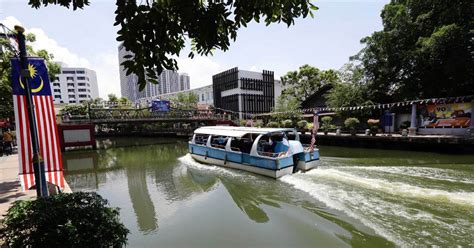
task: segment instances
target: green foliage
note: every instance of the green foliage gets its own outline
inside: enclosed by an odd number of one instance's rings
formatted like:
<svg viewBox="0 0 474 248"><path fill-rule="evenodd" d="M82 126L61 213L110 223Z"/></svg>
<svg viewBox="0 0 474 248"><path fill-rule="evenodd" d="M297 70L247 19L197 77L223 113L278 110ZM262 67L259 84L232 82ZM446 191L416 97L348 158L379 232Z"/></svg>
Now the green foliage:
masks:
<svg viewBox="0 0 474 248"><path fill-rule="evenodd" d="M322 122L321 128L324 130L326 130L330 129L332 125L331 124L331 123L333 119L331 116L325 116L321 118L321 122Z"/></svg>
<svg viewBox="0 0 474 248"><path fill-rule="evenodd" d="M297 98L291 96L281 95L277 100L276 105L273 111L272 117L276 119L277 121L281 121L287 119L292 119L296 120L301 119L300 104Z"/></svg>
<svg viewBox="0 0 474 248"><path fill-rule="evenodd" d="M4 239L11 248L19 247L117 247L126 245L128 230L119 220L119 209L108 207L108 202L96 193L77 192L69 194L60 194L46 198L40 198L30 201L16 201L7 213L0 229L0 238Z"/></svg>
<svg viewBox="0 0 474 248"><path fill-rule="evenodd" d="M239 124L241 125L239 126L246 126L247 122L247 120L240 120Z"/></svg>
<svg viewBox="0 0 474 248"><path fill-rule="evenodd" d="M301 120L297 122L297 126L302 129L306 128L306 127L308 123L306 120Z"/></svg>
<svg viewBox="0 0 474 248"><path fill-rule="evenodd" d="M278 122L274 122L272 121L267 123L267 127L272 128L278 128L279 126Z"/></svg>
<svg viewBox="0 0 474 248"><path fill-rule="evenodd" d="M261 122L256 122L255 127L261 128L262 126L263 128L263 123Z"/></svg>
<svg viewBox="0 0 474 248"><path fill-rule="evenodd" d="M64 108L60 110L60 114L63 115L67 114L74 115L87 115L88 113L88 108L86 105L78 104L69 104L64 107Z"/></svg>
<svg viewBox="0 0 474 248"><path fill-rule="evenodd" d="M358 124L360 123L359 119L358 119L354 117L349 117L351 118L347 118L344 122L345 127L351 129L351 130L355 129Z"/></svg>
<svg viewBox="0 0 474 248"><path fill-rule="evenodd" d="M114 94L110 93L112 94L108 94L108 101L110 102L114 102L114 103L118 102L119 98Z"/></svg>
<svg viewBox="0 0 474 248"><path fill-rule="evenodd" d="M393 0L383 8L381 15L384 28L361 41L365 46L354 59L360 61L366 69L366 75L370 80L371 98L376 102L423 98L469 95L474 94L474 63L472 39L473 35L472 22L472 1L450 0L398 1Z"/></svg>
<svg viewBox="0 0 474 248"><path fill-rule="evenodd" d="M293 97L301 102L316 92L321 87L329 84L333 84L339 81L337 73L333 70L323 71L309 65L302 65L298 71L291 71L289 72L281 78L283 86L287 86L281 94Z"/></svg>
<svg viewBox="0 0 474 248"><path fill-rule="evenodd" d="M289 119L285 120L284 120L281 122L282 126L282 127L289 128L293 127L293 121Z"/></svg>
<svg viewBox="0 0 474 248"><path fill-rule="evenodd" d="M197 104L199 100L199 95L193 92L185 93L181 92L179 93L178 93L176 98L171 100L175 105L176 108L181 109L193 109L197 108Z"/></svg>
<svg viewBox="0 0 474 248"><path fill-rule="evenodd" d="M117 41L122 42L125 48L133 54L124 57L129 60L122 62L128 74L133 73L138 76L139 90L145 89L147 76L150 81L157 83L157 75L165 69L177 69L177 63L176 58L185 47L187 38L191 41L191 52L187 55L193 59L195 53L201 55L209 55L216 49L225 51L229 49L231 40L236 40L238 30L253 21L258 22L263 21L267 26L273 23L278 23L282 22L289 26L294 24L295 18L313 16L311 10L318 10L309 0L239 1L235 0L221 1L183 0L164 1L160 0L151 1L117 0L116 16L114 25L119 27ZM30 0L29 5L38 8L49 3L69 7L72 2L73 9L85 7L90 2L85 0L60 0L52 1Z"/></svg>

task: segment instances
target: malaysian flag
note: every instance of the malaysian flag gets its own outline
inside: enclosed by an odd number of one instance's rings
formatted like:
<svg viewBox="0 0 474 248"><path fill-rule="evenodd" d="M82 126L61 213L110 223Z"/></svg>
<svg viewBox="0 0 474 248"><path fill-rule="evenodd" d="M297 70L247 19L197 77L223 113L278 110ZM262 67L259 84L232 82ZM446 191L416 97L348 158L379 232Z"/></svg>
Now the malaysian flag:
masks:
<svg viewBox="0 0 474 248"><path fill-rule="evenodd" d="M28 58L28 69L30 76L29 82L31 89L37 128L40 153L44 161L44 166L46 174L46 181L56 185L63 189L64 185L64 181L61 154L53 102L48 74L44 60L40 58ZM29 121L27 111L25 86L20 77L20 72L21 68L19 59L14 58L11 60L12 68L12 81L13 97L16 127L16 133L18 146L19 168L19 174L20 180L23 190L27 190L35 185L35 181L32 160L32 147Z"/></svg>
<svg viewBox="0 0 474 248"><path fill-rule="evenodd" d="M319 128L318 115L316 112L313 117L313 125L312 136L310 146L311 153L312 152L314 151L314 147L316 142L316 135Z"/></svg>

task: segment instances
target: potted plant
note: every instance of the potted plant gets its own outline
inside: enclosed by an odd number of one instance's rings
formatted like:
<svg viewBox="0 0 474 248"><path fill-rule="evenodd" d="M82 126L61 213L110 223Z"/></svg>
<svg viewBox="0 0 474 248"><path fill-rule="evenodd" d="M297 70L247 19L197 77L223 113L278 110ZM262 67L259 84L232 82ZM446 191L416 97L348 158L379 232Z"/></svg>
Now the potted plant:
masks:
<svg viewBox="0 0 474 248"><path fill-rule="evenodd" d="M288 119L287 120L283 120L281 123L283 127L288 128L294 127L293 126L293 124L292 120Z"/></svg>
<svg viewBox="0 0 474 248"><path fill-rule="evenodd" d="M301 120L297 122L297 125L303 135L305 134L306 128L306 127L308 123L306 120Z"/></svg>
<svg viewBox="0 0 474 248"><path fill-rule="evenodd" d="M266 126L270 128L277 128L279 126L277 122L271 121L272 122L268 122Z"/></svg>
<svg viewBox="0 0 474 248"><path fill-rule="evenodd" d="M370 135L375 136L376 136L377 132L377 131L379 127L380 120L376 119L370 119L367 121L368 127L369 125Z"/></svg>
<svg viewBox="0 0 474 248"><path fill-rule="evenodd" d="M347 118L344 122L345 127L348 128L349 128L351 135L354 136L356 135L356 127L360 122L357 118L353 117L349 117L351 118Z"/></svg>
<svg viewBox="0 0 474 248"><path fill-rule="evenodd" d="M328 116L325 116L321 118L322 123L321 128L322 128L325 135L327 135L329 130L331 127L332 117Z"/></svg>

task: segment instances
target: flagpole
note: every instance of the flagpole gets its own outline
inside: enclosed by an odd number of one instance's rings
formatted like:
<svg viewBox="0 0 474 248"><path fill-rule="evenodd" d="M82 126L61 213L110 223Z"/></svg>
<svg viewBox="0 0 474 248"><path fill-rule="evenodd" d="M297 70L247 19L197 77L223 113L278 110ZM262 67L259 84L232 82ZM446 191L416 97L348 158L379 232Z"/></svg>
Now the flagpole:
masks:
<svg viewBox="0 0 474 248"><path fill-rule="evenodd" d="M35 106L33 104L31 92L30 81L30 74L28 69L28 65L24 32L24 28L20 26L14 26L15 31L16 29L20 55L21 72L20 74L25 86L27 112L29 121L31 141L32 141L32 149L33 153L32 160L33 166L36 185L36 189L37 197L48 197L48 191L45 176L44 162L39 151L38 133L37 129L35 116L34 111Z"/></svg>

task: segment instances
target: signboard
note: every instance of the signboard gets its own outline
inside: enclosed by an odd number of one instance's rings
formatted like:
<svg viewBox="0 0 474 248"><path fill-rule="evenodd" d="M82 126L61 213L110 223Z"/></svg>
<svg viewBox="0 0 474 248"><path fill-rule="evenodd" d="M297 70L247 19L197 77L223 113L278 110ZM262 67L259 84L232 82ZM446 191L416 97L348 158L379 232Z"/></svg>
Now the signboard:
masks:
<svg viewBox="0 0 474 248"><path fill-rule="evenodd" d="M153 100L151 104L151 108L153 112L169 112L170 108L170 101L162 100Z"/></svg>
<svg viewBox="0 0 474 248"><path fill-rule="evenodd" d="M465 103L439 104L421 105L419 112L423 117L421 127L469 127L472 109L472 105L469 101Z"/></svg>

